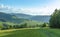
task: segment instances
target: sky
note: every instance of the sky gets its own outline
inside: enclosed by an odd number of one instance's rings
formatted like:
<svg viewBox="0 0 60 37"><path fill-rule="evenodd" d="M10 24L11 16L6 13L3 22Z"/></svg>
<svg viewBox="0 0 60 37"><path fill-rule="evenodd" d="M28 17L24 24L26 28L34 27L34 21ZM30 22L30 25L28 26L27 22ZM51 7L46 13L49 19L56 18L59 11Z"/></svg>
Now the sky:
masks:
<svg viewBox="0 0 60 37"><path fill-rule="evenodd" d="M55 9L59 9L60 7L60 0L0 0L0 10L1 12L14 13L22 13L32 15L51 15L54 11Z"/></svg>

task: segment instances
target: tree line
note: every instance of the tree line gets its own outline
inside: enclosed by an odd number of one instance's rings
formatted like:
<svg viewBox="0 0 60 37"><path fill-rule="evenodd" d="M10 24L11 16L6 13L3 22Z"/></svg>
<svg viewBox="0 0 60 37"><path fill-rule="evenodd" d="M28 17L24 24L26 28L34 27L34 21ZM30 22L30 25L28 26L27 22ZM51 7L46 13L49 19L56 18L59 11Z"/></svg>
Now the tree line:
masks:
<svg viewBox="0 0 60 37"><path fill-rule="evenodd" d="M55 9L55 10L51 16L49 23L51 28L60 28L60 9L58 10L59 9Z"/></svg>
<svg viewBox="0 0 60 37"><path fill-rule="evenodd" d="M46 23L44 23L41 25L35 24L37 25L28 26L28 24L26 23L19 25L9 25L4 23L3 25L4 26L0 28L1 30L12 29L24 28L30 28L41 27L46 27Z"/></svg>

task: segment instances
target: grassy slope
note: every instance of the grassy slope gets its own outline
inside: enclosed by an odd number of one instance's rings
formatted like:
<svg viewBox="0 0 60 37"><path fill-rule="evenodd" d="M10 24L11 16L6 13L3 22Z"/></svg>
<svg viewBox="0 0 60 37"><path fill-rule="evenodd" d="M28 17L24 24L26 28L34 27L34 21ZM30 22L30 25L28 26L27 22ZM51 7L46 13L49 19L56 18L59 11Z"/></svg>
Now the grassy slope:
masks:
<svg viewBox="0 0 60 37"><path fill-rule="evenodd" d="M17 25L15 23L9 22L0 22L0 28L3 28L3 24L12 25Z"/></svg>
<svg viewBox="0 0 60 37"><path fill-rule="evenodd" d="M26 24L29 26L38 25L36 24L41 25L44 23L42 22L40 22L28 20L29 21L25 21L20 24L28 23Z"/></svg>
<svg viewBox="0 0 60 37"><path fill-rule="evenodd" d="M2 37L60 37L60 29L21 29L23 30L19 29L21 30L17 30L15 31L14 29L12 33L12 31L8 32L10 31L6 32L1 32L0 30L0 32L4 34L4 33L9 35L1 36ZM10 33L12 34L7 34Z"/></svg>

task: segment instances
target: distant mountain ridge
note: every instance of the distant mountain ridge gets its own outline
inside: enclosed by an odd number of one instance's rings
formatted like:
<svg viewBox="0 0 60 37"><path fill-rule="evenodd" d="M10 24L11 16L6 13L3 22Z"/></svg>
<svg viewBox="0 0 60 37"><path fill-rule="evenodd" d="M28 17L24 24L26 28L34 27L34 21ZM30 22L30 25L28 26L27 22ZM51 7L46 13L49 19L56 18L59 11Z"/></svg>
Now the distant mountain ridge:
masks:
<svg viewBox="0 0 60 37"><path fill-rule="evenodd" d="M40 15L42 16L35 16L30 19L32 20L44 22L49 22L50 18L50 16L44 16Z"/></svg>
<svg viewBox="0 0 60 37"><path fill-rule="evenodd" d="M14 15L9 14L1 12L0 13L0 21L4 22L2 21L11 22L16 23L20 23L28 19L19 18Z"/></svg>
<svg viewBox="0 0 60 37"><path fill-rule="evenodd" d="M37 21L42 22L49 22L50 16L41 15L35 16L25 14L17 13L11 13L7 14L7 13L0 12L0 19L3 19L10 22L16 22L17 20L17 24L18 23L25 20L25 19Z"/></svg>
<svg viewBox="0 0 60 37"><path fill-rule="evenodd" d="M11 13L11 15L14 15L18 17L19 18L21 18L28 19L32 17L33 16L21 13Z"/></svg>
<svg viewBox="0 0 60 37"><path fill-rule="evenodd" d="M38 15L34 16L25 14L18 13L14 13L11 15L14 15L18 17L18 18L22 18L32 20L42 22L49 22L50 16L51 15Z"/></svg>

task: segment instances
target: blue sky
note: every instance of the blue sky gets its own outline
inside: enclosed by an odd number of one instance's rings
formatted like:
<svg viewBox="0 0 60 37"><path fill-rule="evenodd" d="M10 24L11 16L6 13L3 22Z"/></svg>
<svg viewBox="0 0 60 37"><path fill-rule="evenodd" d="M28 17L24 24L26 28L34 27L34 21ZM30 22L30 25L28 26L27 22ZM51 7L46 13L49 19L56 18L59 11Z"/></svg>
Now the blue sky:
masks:
<svg viewBox="0 0 60 37"><path fill-rule="evenodd" d="M4 11L3 10L6 12L9 12L22 13L33 15L51 15L56 8L59 9L60 7L60 0L0 0L0 11Z"/></svg>
<svg viewBox="0 0 60 37"><path fill-rule="evenodd" d="M52 2L53 1L47 0L1 0L0 3L4 4L5 5L15 6L18 7L40 7L48 4Z"/></svg>

